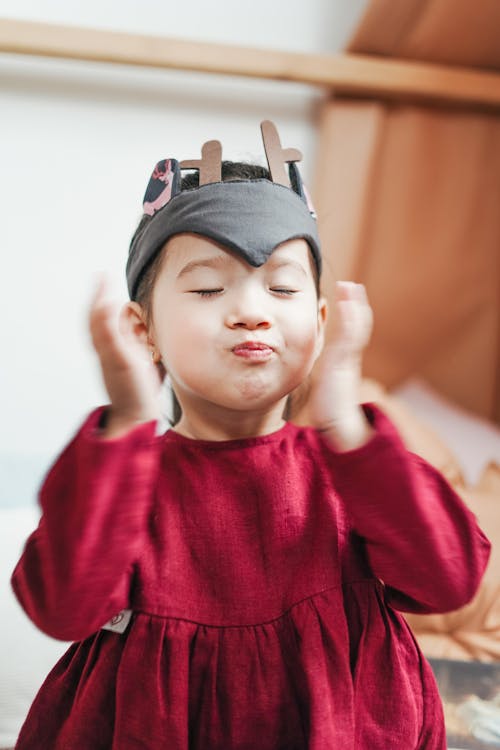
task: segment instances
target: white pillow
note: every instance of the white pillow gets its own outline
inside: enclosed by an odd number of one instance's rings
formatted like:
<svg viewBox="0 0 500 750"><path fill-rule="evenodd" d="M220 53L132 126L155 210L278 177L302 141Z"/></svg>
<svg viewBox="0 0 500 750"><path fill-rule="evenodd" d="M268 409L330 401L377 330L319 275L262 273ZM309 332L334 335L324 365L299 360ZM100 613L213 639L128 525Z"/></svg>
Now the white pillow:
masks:
<svg viewBox="0 0 500 750"><path fill-rule="evenodd" d="M13 593L10 584L10 577L28 536L38 523L39 511L35 505L21 508L0 508L0 747L14 747L18 734L33 700L39 688L50 670L68 647L67 643L52 639L40 632L25 615Z"/></svg>
<svg viewBox="0 0 500 750"><path fill-rule="evenodd" d="M417 415L420 420L432 428L451 450L459 461L465 480L469 485L474 486L478 483L487 465L492 462L500 463L500 428L487 420L467 411L436 391L423 380L414 377L391 391Z"/></svg>

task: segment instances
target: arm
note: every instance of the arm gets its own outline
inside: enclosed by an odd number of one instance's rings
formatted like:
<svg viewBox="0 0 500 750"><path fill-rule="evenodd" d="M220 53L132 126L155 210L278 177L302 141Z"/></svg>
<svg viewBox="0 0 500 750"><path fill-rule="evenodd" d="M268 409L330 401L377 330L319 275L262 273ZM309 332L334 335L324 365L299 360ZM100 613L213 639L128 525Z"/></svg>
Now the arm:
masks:
<svg viewBox="0 0 500 750"><path fill-rule="evenodd" d="M385 583L388 601L393 606L404 611L427 613L454 610L466 604L475 594L488 560L491 545L478 527L474 516L438 471L416 455L407 451L389 419L374 406L365 406L364 411L374 430L370 439L357 449L341 452L327 436L322 437L328 454L336 488L343 499L354 530L364 541L370 565L375 575Z"/></svg>
<svg viewBox="0 0 500 750"><path fill-rule="evenodd" d="M128 607L130 586L135 563L145 540L147 518L157 471L157 449L159 441L154 441L155 421L158 415L157 393L160 384L159 371L148 357L148 335L141 310L136 303L129 303L123 310L118 325L116 305L109 300L107 284L100 282L90 309L89 327L110 401L109 409L94 412L52 468L41 490L42 517L38 528L29 539L12 581L15 592L26 611L38 627L50 635L65 640L79 640L96 631L120 610ZM103 415L106 423L100 428Z"/></svg>
<svg viewBox="0 0 500 750"><path fill-rule="evenodd" d="M441 612L457 609L473 597L487 563L490 545L478 527L474 517L441 475L418 456L408 452L389 420L375 407L361 409L358 403L362 352L368 341L372 326L372 312L362 285L338 281L334 319L334 338L325 351L312 396L312 422L321 433L338 491L344 500L355 532L363 539L372 571L385 583L388 600L395 608L415 612Z"/></svg>
<svg viewBox="0 0 500 750"><path fill-rule="evenodd" d="M157 470L157 454L154 422L140 425L118 439L104 441L97 427L102 413L98 410L92 414L49 472L40 492L42 515L38 528L29 538L12 577L13 588L22 606L36 625L50 636L64 640L78 640L88 636L97 630L119 611L129 606L129 594L134 565L144 544L146 526Z"/></svg>

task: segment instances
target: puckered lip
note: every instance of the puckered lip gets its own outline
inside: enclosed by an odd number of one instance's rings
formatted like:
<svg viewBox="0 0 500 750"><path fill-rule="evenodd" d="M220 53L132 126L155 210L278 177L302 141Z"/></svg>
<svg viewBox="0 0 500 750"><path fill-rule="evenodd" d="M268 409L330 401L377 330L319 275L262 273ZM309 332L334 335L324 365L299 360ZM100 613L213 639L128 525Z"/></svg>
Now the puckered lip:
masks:
<svg viewBox="0 0 500 750"><path fill-rule="evenodd" d="M253 340L247 340L237 344L230 349L234 352L247 350L248 351L274 351L275 347L272 345L264 342Z"/></svg>

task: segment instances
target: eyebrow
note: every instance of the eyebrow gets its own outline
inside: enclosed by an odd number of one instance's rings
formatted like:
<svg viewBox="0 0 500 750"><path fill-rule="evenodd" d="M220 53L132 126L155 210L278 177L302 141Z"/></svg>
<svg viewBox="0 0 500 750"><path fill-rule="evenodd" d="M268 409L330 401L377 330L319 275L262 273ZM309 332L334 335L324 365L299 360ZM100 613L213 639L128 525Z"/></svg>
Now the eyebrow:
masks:
<svg viewBox="0 0 500 750"><path fill-rule="evenodd" d="M232 258L220 255L222 256L216 256L212 258L193 260L184 265L177 275L177 279L178 279L198 268L220 268L229 264Z"/></svg>
<svg viewBox="0 0 500 750"><path fill-rule="evenodd" d="M185 266L183 266L177 275L177 279L182 277L199 268L213 268L217 269L231 264L233 258L223 255L210 258L189 261ZM303 276L307 277L307 272L300 262L290 259L280 259L276 260L271 257L267 262L273 271L285 267L291 267L300 272Z"/></svg>
<svg viewBox="0 0 500 750"><path fill-rule="evenodd" d="M268 262L270 266L274 269L278 269L284 267L291 267L301 272L301 274L307 277L307 273L304 267L300 262L290 259L274 260L272 257Z"/></svg>

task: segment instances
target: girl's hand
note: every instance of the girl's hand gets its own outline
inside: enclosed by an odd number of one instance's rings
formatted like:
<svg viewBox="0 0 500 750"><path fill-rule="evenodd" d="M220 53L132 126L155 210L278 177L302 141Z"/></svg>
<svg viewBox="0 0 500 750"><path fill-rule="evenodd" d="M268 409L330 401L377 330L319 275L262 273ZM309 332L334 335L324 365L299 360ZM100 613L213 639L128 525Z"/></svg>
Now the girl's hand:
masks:
<svg viewBox="0 0 500 750"><path fill-rule="evenodd" d="M104 382L111 402L103 435L108 438L119 436L140 423L159 418L159 392L161 383L160 370L151 360L147 345L142 343L134 331L131 317L126 315L126 308L119 314L117 305L109 299L108 283L103 278L98 285L90 307L89 324L93 344L99 358Z"/></svg>
<svg viewBox="0 0 500 750"><path fill-rule="evenodd" d="M326 433L341 450L348 450L357 447L367 441L372 431L359 404L359 393L361 378L362 353L369 340L373 325L373 314L363 285L350 282L337 282L335 303L333 311L334 325L334 334L331 343L327 345L323 353L311 395L310 412L313 423L316 428Z"/></svg>

